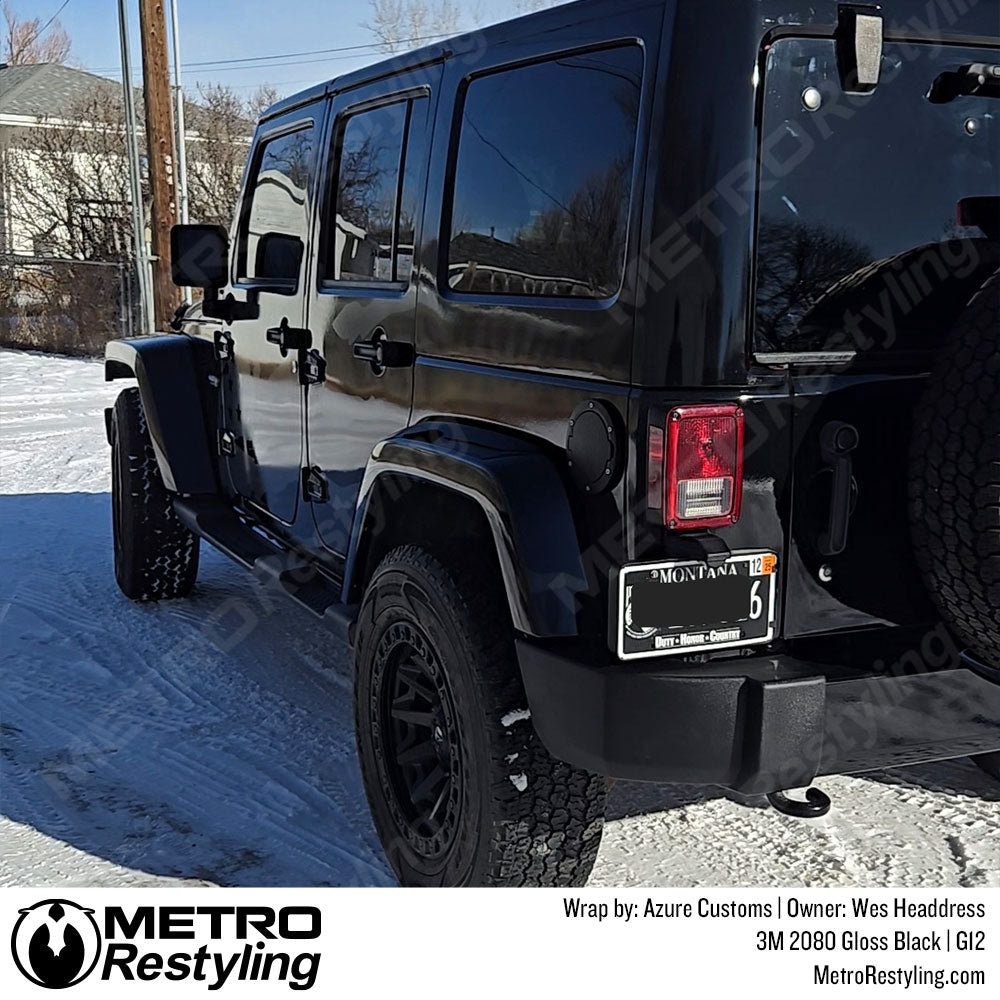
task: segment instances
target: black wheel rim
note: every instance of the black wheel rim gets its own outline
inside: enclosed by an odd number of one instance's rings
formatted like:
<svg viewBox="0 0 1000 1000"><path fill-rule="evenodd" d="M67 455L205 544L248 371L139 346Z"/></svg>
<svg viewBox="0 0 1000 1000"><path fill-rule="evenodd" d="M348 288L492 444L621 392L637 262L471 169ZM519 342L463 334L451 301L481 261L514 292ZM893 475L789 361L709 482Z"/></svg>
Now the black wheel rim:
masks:
<svg viewBox="0 0 1000 1000"><path fill-rule="evenodd" d="M414 624L398 622L385 632L377 650L373 702L377 757L390 809L401 834L414 853L431 862L446 855L456 838L463 795L459 727L449 686L437 653Z"/></svg>

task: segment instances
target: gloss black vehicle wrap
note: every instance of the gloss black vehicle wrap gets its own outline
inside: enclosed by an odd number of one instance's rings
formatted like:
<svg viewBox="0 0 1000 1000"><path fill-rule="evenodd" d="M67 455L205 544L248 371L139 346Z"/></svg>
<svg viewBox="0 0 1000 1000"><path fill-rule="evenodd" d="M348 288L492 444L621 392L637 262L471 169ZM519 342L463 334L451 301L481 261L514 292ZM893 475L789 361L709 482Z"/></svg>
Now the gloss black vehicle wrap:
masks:
<svg viewBox="0 0 1000 1000"><path fill-rule="evenodd" d="M266 112L251 147L239 216L229 237L229 282L182 334L108 345L107 377L137 377L160 469L185 524L353 638L368 585L381 559L401 545L452 547L501 583L534 728L553 756L585 769L627 778L720 784L758 794L806 784L816 776L1000 750L1000 665L983 663L951 638L917 566L908 524L909 447L917 410L947 333L999 265L1000 144L995 95L966 80L968 65L1000 63L997 2L790 5L784 0L584 0L406 54L289 97ZM618 573L635 563L724 565L735 554L774 556L774 604L761 642L702 643L695 654L621 658ZM742 500L739 516L705 530L674 530L649 496L663 458L651 445L685 407L731 407L740 420ZM877 40L876 81L862 65Z"/></svg>
<svg viewBox="0 0 1000 1000"><path fill-rule="evenodd" d="M105 377L107 381L129 378L137 381L154 450L163 480L168 489L179 494L216 494L219 490L213 430L216 424L215 401L209 380L217 369L215 359L208 345L203 341L185 335L166 334L158 336L109 342L106 350Z"/></svg>
<svg viewBox="0 0 1000 1000"><path fill-rule="evenodd" d="M475 424L423 421L397 436L379 444L365 472L344 581L345 603L357 602L365 579L393 542L389 521L409 504L434 506L439 517L455 509L458 497L479 507L500 567L514 625L521 633L542 637L579 635L576 607L586 583L567 493L550 456L517 436Z"/></svg>

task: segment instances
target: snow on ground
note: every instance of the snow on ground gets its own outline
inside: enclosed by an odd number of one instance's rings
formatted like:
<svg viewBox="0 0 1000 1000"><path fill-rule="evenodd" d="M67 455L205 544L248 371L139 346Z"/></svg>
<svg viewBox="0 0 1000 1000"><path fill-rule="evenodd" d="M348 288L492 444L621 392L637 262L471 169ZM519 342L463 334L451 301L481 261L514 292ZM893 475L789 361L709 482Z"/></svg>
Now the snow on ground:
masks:
<svg viewBox="0 0 1000 1000"><path fill-rule="evenodd" d="M117 592L111 569L108 454L102 416L122 384L104 384L100 363L0 351L0 885L379 885L393 882L371 825L353 748L350 653L310 616L259 589L245 572L205 546L196 594L189 600L153 607L134 606ZM830 816L817 822L798 821L719 790L619 783L612 790L605 838L591 884L615 886L853 885L1000 886L1000 787L965 760L820 782L835 802Z"/></svg>

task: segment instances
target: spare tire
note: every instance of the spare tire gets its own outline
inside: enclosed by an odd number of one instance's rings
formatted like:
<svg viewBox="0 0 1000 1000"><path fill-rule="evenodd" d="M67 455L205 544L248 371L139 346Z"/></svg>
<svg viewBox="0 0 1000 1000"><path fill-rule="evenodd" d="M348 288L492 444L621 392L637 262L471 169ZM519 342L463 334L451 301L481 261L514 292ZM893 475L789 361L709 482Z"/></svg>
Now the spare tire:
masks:
<svg viewBox="0 0 1000 1000"><path fill-rule="evenodd" d="M954 325L916 411L910 463L910 515L917 561L933 600L955 636L988 665L1000 667L1000 275L999 271L984 284Z"/></svg>

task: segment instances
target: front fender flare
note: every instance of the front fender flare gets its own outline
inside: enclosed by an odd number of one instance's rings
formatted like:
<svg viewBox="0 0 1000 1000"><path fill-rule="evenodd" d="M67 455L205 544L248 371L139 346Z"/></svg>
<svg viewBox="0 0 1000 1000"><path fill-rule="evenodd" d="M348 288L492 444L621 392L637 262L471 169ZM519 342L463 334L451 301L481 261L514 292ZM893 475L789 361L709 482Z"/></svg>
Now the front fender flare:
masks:
<svg viewBox="0 0 1000 1000"><path fill-rule="evenodd" d="M413 479L458 492L476 502L484 513L494 543L515 629L536 637L577 636L577 597L588 589L569 500L552 459L524 440L499 431L456 423L435 421L420 424L375 446L363 480L345 569L344 600L356 589L360 550L366 529L368 507L379 479L387 475Z"/></svg>
<svg viewBox="0 0 1000 1000"><path fill-rule="evenodd" d="M154 451L164 484L169 491L181 494L217 493L218 487L211 435L199 381L207 376L206 364L215 364L210 344L182 334L166 334L156 336L110 341L105 349L105 380L136 378Z"/></svg>

